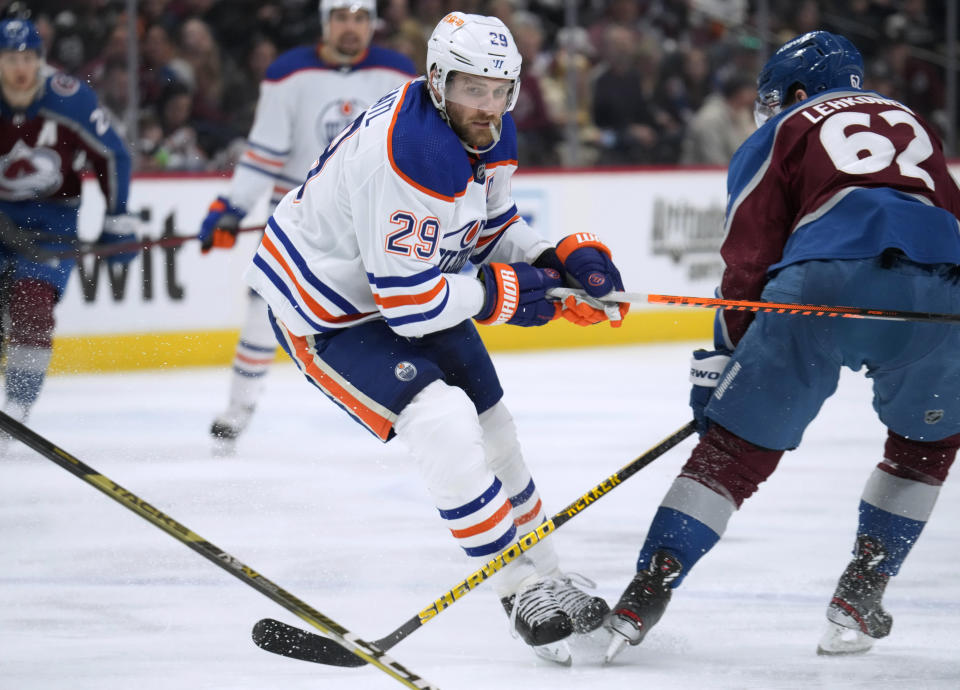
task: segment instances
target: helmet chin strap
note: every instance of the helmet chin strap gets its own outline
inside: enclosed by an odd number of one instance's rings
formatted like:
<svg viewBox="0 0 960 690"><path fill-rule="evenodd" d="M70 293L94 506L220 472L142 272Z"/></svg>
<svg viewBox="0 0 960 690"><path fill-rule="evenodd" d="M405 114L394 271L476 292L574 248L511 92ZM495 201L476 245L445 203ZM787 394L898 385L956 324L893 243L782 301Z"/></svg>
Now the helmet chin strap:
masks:
<svg viewBox="0 0 960 690"><path fill-rule="evenodd" d="M492 143L488 146L482 149L479 149L470 145L461 138L460 141L462 145L468 152L476 154L482 154L490 151L497 145L500 139L501 129L497 128L492 122L488 124L492 137Z"/></svg>

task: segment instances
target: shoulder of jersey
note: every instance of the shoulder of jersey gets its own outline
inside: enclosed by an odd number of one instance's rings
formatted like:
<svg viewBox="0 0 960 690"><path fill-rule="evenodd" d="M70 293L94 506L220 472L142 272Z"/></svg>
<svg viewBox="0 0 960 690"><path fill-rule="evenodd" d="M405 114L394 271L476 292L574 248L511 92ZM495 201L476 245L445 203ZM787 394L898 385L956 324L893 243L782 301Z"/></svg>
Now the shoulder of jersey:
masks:
<svg viewBox="0 0 960 690"><path fill-rule="evenodd" d="M422 80L415 80L403 86L403 101L397 108L388 136L388 153L391 166L404 180L431 196L450 201L463 194L472 177L472 170L465 152L458 138L442 118L432 103Z"/></svg>
<svg viewBox="0 0 960 690"><path fill-rule="evenodd" d="M331 69L320 60L316 45L302 45L289 50L278 56L268 67L265 73L265 81L279 81L302 69Z"/></svg>
<svg viewBox="0 0 960 690"><path fill-rule="evenodd" d="M41 100L43 106L55 111L80 118L86 123L88 115L95 109L97 102L95 93L88 85L72 76L59 72L54 72L46 77L44 92Z"/></svg>
<svg viewBox="0 0 960 690"><path fill-rule="evenodd" d="M380 68L393 70L412 77L416 76L418 72L412 60L407 56L396 51L376 45L371 45L366 56L362 62L357 65L358 69Z"/></svg>

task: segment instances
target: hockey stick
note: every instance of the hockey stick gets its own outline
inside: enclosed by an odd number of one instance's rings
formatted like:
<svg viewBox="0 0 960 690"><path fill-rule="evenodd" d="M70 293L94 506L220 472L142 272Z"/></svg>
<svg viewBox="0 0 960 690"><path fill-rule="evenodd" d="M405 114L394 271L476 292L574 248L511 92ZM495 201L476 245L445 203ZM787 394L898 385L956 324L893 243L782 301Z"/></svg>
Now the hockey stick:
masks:
<svg viewBox="0 0 960 690"><path fill-rule="evenodd" d="M169 235L155 239L150 239L112 244L77 243L75 249L54 253L53 256L57 258L72 258L84 255L91 255L99 257L106 257L124 253L134 253L155 247L160 248L178 247L187 242L198 239L197 235ZM264 231L265 225L238 228L237 233Z"/></svg>
<svg viewBox="0 0 960 690"><path fill-rule="evenodd" d="M40 454L94 487L187 546L211 562L336 640L339 648L347 654L355 654L361 664L370 663L409 688L416 690L438 690L438 688L406 668L375 645L361 639L331 619L280 587L236 558L190 530L166 514L85 464L75 457L34 432L0 410L0 428Z"/></svg>
<svg viewBox="0 0 960 690"><path fill-rule="evenodd" d="M630 477L688 437L695 431L695 422L691 421L649 450L594 487L532 531L524 535L485 565L469 575L391 633L372 643L379 649L388 650L433 619L525 551L531 548ZM351 653L336 641L273 619L262 619L253 628L253 641L264 650L301 660L337 666L354 667L364 665L365 660Z"/></svg>
<svg viewBox="0 0 960 690"><path fill-rule="evenodd" d="M792 315L838 317L856 319L960 323L960 314L874 309L857 307L784 303L743 300L619 292L610 292L600 300L587 299L594 307L603 308L603 302L673 304L696 307L741 311L765 312ZM550 297L561 300L570 295L587 298L583 291L564 288L557 288L547 291Z"/></svg>

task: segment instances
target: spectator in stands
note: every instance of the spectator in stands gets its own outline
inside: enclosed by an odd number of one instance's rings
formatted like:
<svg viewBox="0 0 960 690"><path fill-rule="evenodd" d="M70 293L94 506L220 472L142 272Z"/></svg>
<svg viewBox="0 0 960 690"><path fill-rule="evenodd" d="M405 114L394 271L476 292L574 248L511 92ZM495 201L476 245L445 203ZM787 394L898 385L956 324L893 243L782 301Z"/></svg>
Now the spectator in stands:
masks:
<svg viewBox="0 0 960 690"><path fill-rule="evenodd" d="M95 88L99 86L103 78L105 66L108 62L115 60L126 60L128 47L127 40L128 33L126 23L116 23L110 31L105 44L100 52L88 57L87 62L72 74Z"/></svg>
<svg viewBox="0 0 960 690"><path fill-rule="evenodd" d="M599 67L599 73L594 82L593 95L594 120L602 133L598 165L624 165L636 163L651 163L656 160L658 137L653 109L643 89L644 70L648 67L641 65L637 50L638 36L632 29L611 23L605 30L602 50L603 60Z"/></svg>
<svg viewBox="0 0 960 690"><path fill-rule="evenodd" d="M932 51L943 34L935 28L928 11L926 0L905 0L899 3L899 9L885 19L885 33L887 37L901 40L914 47Z"/></svg>
<svg viewBox="0 0 960 690"><path fill-rule="evenodd" d="M98 99L100 104L109 114L113 128L121 138L125 140L127 135L125 117L129 100L128 68L125 60L114 59L104 65L103 79L97 90Z"/></svg>
<svg viewBox="0 0 960 690"><path fill-rule="evenodd" d="M83 38L76 25L75 19L71 13L61 11L54 22L47 21L37 22L37 28L47 48L47 62L66 74L77 75L81 67L87 60Z"/></svg>
<svg viewBox="0 0 960 690"><path fill-rule="evenodd" d="M146 30L140 48L140 78L139 85L141 106L157 106L166 87L173 82L178 82L190 87L194 86L193 70L190 64L179 55L177 47L165 25L160 22L149 26Z"/></svg>
<svg viewBox="0 0 960 690"><path fill-rule="evenodd" d="M595 49L602 53L607 39L607 31L610 27L618 26L630 31L637 31L640 18L640 12L639 3L635 0L611 0L604 4L604 13L598 20L589 25L588 34Z"/></svg>
<svg viewBox="0 0 960 690"><path fill-rule="evenodd" d="M685 125L702 105L708 96L715 91L713 77L711 73L709 59L704 49L697 46L689 46L675 51L664 63L655 95L655 101L678 123Z"/></svg>
<svg viewBox="0 0 960 690"><path fill-rule="evenodd" d="M753 21L756 4L743 0L698 0L670 3L635 0L578 0L578 21L599 56L609 28L616 27L644 38L626 51L641 62L639 97L635 84L628 89L629 102L622 105L600 104L591 111L594 88L604 89L615 79L605 59L597 70L603 81L591 83L589 94L577 93L580 154L590 154L595 131L589 126L595 114L608 116L637 106L648 111L646 116L630 115L623 129L606 122L602 161L608 163L674 162L679 159L683 127L718 85L740 71L756 72L760 43ZM234 40L234 36L268 36L278 53L312 39L319 31L315 0L138 0L138 15L141 28L141 106L156 106L165 87L173 80L182 81L198 95L193 119L208 157L219 160L234 137L242 137L256 98L246 64L251 44L264 51L267 45ZM770 0L770 32L794 33L811 26L855 35L873 75L885 74L899 96L938 125L944 127L945 78L942 65L922 60L923 50L936 50L943 40L943 0ZM108 62L126 58L126 3L121 0L29 0L38 29L46 40L48 62L99 87ZM532 13L542 21L543 45L536 65L528 61L524 70L536 70L548 112L562 138L567 135L566 59L554 38L565 21L564 3L557 0L466 0L455 8L499 17L511 26L516 13ZM410 56L416 65L424 64L425 38L450 7L448 0L383 0L375 40ZM178 54L175 40L190 33L192 68ZM580 50L576 61L578 73L596 58ZM627 135L629 148L619 151L618 134ZM591 164L590 155L564 164ZM196 86L190 72L203 71Z"/></svg>
<svg viewBox="0 0 960 690"><path fill-rule="evenodd" d="M434 26L424 26L411 11L409 0L388 0L378 19L373 41L409 57L415 66L424 65L426 61L426 44Z"/></svg>
<svg viewBox="0 0 960 690"><path fill-rule="evenodd" d="M886 45L881 57L889 68L889 77L894 86L893 92L886 94L903 102L929 120L944 132L945 118L943 111L945 103L945 85L939 70L932 64L913 55L911 46L899 37Z"/></svg>
<svg viewBox="0 0 960 690"><path fill-rule="evenodd" d="M591 73L594 50L585 29L581 27L562 29L557 33L557 46L544 72L541 83L545 103L551 118L565 135L569 135L568 125L573 121L576 135L576 154L570 150L565 137L558 147L561 164L567 167L574 167L592 165L596 161L601 134L593 119ZM568 102L569 69L575 70L575 105L572 110Z"/></svg>
<svg viewBox="0 0 960 690"><path fill-rule="evenodd" d="M189 88L182 83L174 81L167 86L160 100L158 126L144 132L144 136L153 141L146 146L150 169L159 170L168 169L190 171L206 170L208 156L198 143L198 135L191 117L193 102L193 94Z"/></svg>
<svg viewBox="0 0 960 690"><path fill-rule="evenodd" d="M543 27L538 17L528 12L514 12L509 26L523 61L524 69L518 98L512 114L517 130L518 156L529 167L556 166L559 161L557 146L560 140L560 132L546 105L541 85L538 63L544 41Z"/></svg>
<svg viewBox="0 0 960 690"><path fill-rule="evenodd" d="M227 115L230 129L235 132L248 132L252 126L259 93L259 85L265 76L267 68L277 57L278 50L273 40L264 35L255 35L249 45L242 75L238 84L225 92L223 99L223 108ZM228 165L225 169L232 169L232 165Z"/></svg>
<svg viewBox="0 0 960 690"><path fill-rule="evenodd" d="M751 76L739 74L728 79L723 85L721 92L710 95L688 124L683 140L680 162L686 164L697 164L728 165L732 155L756 128L753 117L753 108L756 95L756 82Z"/></svg>
<svg viewBox="0 0 960 690"><path fill-rule="evenodd" d="M209 26L201 19L195 17L185 21L181 28L179 46L184 59L191 65L193 76L192 123L197 135L197 144L205 151L205 157L211 157L220 149L225 148L233 139L244 135L228 127L228 118L223 108L223 94L233 89L242 88L243 80L238 70L231 60L224 58ZM198 3L202 0L191 0Z"/></svg>

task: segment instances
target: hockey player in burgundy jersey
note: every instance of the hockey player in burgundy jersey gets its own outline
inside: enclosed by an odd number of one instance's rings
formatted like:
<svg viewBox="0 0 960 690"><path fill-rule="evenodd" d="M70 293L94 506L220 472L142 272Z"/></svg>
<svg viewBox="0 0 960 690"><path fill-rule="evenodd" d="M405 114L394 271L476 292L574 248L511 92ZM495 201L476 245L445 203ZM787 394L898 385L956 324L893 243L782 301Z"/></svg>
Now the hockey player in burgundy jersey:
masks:
<svg viewBox="0 0 960 690"><path fill-rule="evenodd" d="M322 0L319 5L324 38L319 45L303 45L282 54L270 65L261 86L254 123L248 137L247 149L236 166L228 193L213 202L199 232L203 251L233 247L240 220L268 194L271 210L288 191L300 183L316 157L338 133L384 93L416 75L417 71L409 57L371 44L376 16L375 0ZM210 430L218 455L232 452L237 436L246 428L254 410L276 350L276 340L269 325L266 302L250 290L244 323L236 347L227 408L216 416Z"/></svg>
<svg viewBox="0 0 960 690"><path fill-rule="evenodd" d="M880 603L889 578L896 575L927 520L960 443L960 328L947 324L862 321L723 311L717 313L714 351L695 351L691 367L691 403L702 437L658 508L640 553L635 575L607 621L612 634L609 659L627 643L638 645L664 612L672 592L724 532L729 518L773 471L785 451L798 447L805 429L837 386L841 367L863 368L873 381L875 410L888 431L882 458L868 479L861 498L853 558L840 579L827 611L828 626L818 650L826 654L861 653L890 631L892 619ZM728 171L727 235L720 252L726 265L718 295L724 298L960 313L960 193L946 166L941 143L931 128L905 104L862 89L863 62L856 48L846 38L817 30L789 41L770 58L758 77L758 130L736 151Z"/></svg>
<svg viewBox="0 0 960 690"><path fill-rule="evenodd" d="M62 295L75 261L53 255L69 250L76 242L82 170L93 168L106 202L106 216L99 243L135 241L136 220L125 213L132 169L129 154L91 89L76 79L46 67L41 37L32 23L18 18L0 21L0 224L0 305L10 322L6 335L5 412L23 422L39 394L51 358L55 305ZM135 253L111 256L110 264L125 264L135 257Z"/></svg>
<svg viewBox="0 0 960 690"><path fill-rule="evenodd" d="M385 94L328 145L300 185L277 205L246 278L267 302L278 340L312 384L383 442L398 436L411 452L445 526L476 565L481 566L547 518L541 498L523 457L497 374L473 322L539 327L561 315L582 326L608 319L605 312L569 299L562 304L547 299L546 290L569 282L600 296L623 286L608 249L588 231L564 238L556 248L537 234L518 213L509 188L517 163L516 129L508 112L516 101L521 59L509 30L499 19L453 12L440 21L428 42L427 77L411 81ZM561 571L552 543L548 539L509 564L492 582L517 633L540 654L561 663L571 659L564 637L598 628L608 608L601 598L584 593Z"/></svg>

